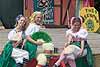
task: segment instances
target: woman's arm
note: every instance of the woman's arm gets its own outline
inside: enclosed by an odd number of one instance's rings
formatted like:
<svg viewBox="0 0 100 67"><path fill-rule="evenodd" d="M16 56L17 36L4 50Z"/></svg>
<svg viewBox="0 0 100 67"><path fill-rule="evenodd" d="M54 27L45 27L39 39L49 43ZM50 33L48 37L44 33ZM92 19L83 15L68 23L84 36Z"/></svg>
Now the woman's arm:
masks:
<svg viewBox="0 0 100 67"><path fill-rule="evenodd" d="M65 43L65 47L67 47L70 43L72 40L72 35L67 35L67 42Z"/></svg>
<svg viewBox="0 0 100 67"><path fill-rule="evenodd" d="M84 47L84 43L85 45L84 40L81 40L81 49L83 53Z"/></svg>
<svg viewBox="0 0 100 67"><path fill-rule="evenodd" d="M84 49L85 42L82 38L81 43L81 49L79 53L79 56L82 56Z"/></svg>
<svg viewBox="0 0 100 67"><path fill-rule="evenodd" d="M44 42L38 41L36 41L32 39L28 34L26 37L26 39L34 44L38 45L42 45L43 43Z"/></svg>
<svg viewBox="0 0 100 67"><path fill-rule="evenodd" d="M82 54L84 50L85 42L87 40L88 32L84 29L82 29L80 35L79 35L81 39L81 50L79 54L79 55L83 55Z"/></svg>
<svg viewBox="0 0 100 67"><path fill-rule="evenodd" d="M29 36L32 35L33 32L35 32L35 28L34 24L30 23L25 32L26 36L26 39L32 43L38 45L42 45L42 43L34 40Z"/></svg>

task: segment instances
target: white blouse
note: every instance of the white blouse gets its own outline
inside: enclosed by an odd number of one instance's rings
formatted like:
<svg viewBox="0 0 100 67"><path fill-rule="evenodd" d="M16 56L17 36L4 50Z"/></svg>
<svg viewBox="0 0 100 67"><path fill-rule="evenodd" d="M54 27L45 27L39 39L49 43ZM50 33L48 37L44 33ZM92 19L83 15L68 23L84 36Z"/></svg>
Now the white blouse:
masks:
<svg viewBox="0 0 100 67"><path fill-rule="evenodd" d="M40 30L40 26L35 24L36 23L30 23L28 27L25 32L26 35L32 35L33 32L38 32Z"/></svg>
<svg viewBox="0 0 100 67"><path fill-rule="evenodd" d="M88 31L87 33L86 29L81 28L78 32L74 33L73 33L72 29L67 30L66 32L66 36L70 34L71 36L72 34L73 38L79 40L80 38L85 39L87 39Z"/></svg>
<svg viewBox="0 0 100 67"><path fill-rule="evenodd" d="M15 29L11 30L8 34L8 39L11 40L13 36L13 35L17 33L16 30L17 29Z"/></svg>
<svg viewBox="0 0 100 67"><path fill-rule="evenodd" d="M23 39L22 35L23 36L24 36L23 31L18 32L17 33L16 28L15 28L9 32L8 35L8 40L16 40L17 41Z"/></svg>

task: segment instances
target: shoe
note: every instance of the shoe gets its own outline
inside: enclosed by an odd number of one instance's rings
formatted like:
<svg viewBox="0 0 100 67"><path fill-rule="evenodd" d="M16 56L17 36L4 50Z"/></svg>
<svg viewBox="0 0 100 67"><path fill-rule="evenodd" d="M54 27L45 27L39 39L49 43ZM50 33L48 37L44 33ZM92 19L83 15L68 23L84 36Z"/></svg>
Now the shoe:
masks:
<svg viewBox="0 0 100 67"><path fill-rule="evenodd" d="M27 64L29 60L24 58L23 60L23 64Z"/></svg>
<svg viewBox="0 0 100 67"><path fill-rule="evenodd" d="M19 63L18 64L17 62L16 67L23 67L23 64Z"/></svg>
<svg viewBox="0 0 100 67"><path fill-rule="evenodd" d="M53 67L61 67L59 66L58 66L55 64L54 63Z"/></svg>

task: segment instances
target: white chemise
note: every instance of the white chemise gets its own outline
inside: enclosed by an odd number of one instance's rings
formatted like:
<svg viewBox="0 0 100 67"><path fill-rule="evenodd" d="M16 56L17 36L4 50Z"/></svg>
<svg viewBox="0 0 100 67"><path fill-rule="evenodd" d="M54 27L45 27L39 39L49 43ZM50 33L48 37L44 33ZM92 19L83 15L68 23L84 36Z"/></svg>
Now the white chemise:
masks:
<svg viewBox="0 0 100 67"><path fill-rule="evenodd" d="M87 39L88 33L86 30L86 29L81 28L78 32L74 33L73 33L72 29L67 30L66 33L66 37L68 35L72 35L74 39L72 40L79 40L80 38L85 39Z"/></svg>
<svg viewBox="0 0 100 67"><path fill-rule="evenodd" d="M33 32L38 32L40 30L40 26L35 24L36 23L30 23L28 27L25 32L26 35L32 35Z"/></svg>
<svg viewBox="0 0 100 67"><path fill-rule="evenodd" d="M73 33L72 29L67 30L66 33L66 37L68 35L72 35L74 39L72 40L78 41L76 40L80 41L80 38L85 39L87 39L88 32L84 29L82 27L78 32L74 33ZM66 57L68 58L72 58L73 59L77 58L78 54L80 50L81 49L77 46L73 45L71 45L67 46L64 50L64 53L69 55ZM87 53L87 49L84 49L82 57L83 55L84 57Z"/></svg>

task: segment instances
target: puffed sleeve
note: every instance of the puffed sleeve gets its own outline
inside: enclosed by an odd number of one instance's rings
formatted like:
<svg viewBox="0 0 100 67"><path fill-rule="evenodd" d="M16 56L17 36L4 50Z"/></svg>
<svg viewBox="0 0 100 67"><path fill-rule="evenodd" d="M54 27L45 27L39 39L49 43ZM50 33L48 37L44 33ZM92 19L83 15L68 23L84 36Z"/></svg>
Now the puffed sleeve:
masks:
<svg viewBox="0 0 100 67"><path fill-rule="evenodd" d="M68 35L72 35L72 33L71 29L70 29L66 31L66 38Z"/></svg>
<svg viewBox="0 0 100 67"><path fill-rule="evenodd" d="M8 35L8 39L11 40L13 36L13 35L17 32L13 30L9 32Z"/></svg>
<svg viewBox="0 0 100 67"><path fill-rule="evenodd" d="M80 34L79 33L80 38L85 39L87 39L88 33L86 29L81 29Z"/></svg>
<svg viewBox="0 0 100 67"><path fill-rule="evenodd" d="M29 25L26 30L25 33L27 35L31 35L34 31L34 25L33 24L29 24Z"/></svg>

